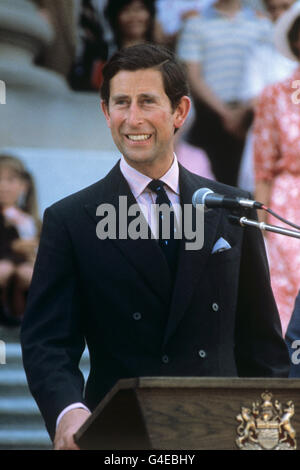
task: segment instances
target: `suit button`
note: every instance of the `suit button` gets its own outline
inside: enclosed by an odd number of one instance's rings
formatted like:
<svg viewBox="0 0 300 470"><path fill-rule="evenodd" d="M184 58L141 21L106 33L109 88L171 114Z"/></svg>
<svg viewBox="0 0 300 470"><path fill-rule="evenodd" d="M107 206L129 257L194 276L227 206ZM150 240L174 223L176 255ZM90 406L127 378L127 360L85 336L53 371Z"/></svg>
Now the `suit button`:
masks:
<svg viewBox="0 0 300 470"><path fill-rule="evenodd" d="M143 317L142 316L140 312L136 312L132 315L134 320L139 320Z"/></svg>
<svg viewBox="0 0 300 470"><path fill-rule="evenodd" d="M163 355L162 357L162 361L164 364L168 364L169 363L169 359L168 355Z"/></svg>
<svg viewBox="0 0 300 470"><path fill-rule="evenodd" d="M203 350L199 350L198 353L200 357L200 358L204 359L207 355L205 351Z"/></svg>
<svg viewBox="0 0 300 470"><path fill-rule="evenodd" d="M213 303L212 306L212 308L216 313L219 309L219 305L217 303Z"/></svg>

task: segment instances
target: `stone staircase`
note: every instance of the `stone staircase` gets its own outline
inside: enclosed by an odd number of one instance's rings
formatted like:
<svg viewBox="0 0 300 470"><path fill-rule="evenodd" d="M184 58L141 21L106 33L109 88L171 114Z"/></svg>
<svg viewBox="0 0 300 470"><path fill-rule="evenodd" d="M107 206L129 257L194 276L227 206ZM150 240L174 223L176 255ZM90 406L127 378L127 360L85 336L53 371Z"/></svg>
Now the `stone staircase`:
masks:
<svg viewBox="0 0 300 470"><path fill-rule="evenodd" d="M9 329L0 327L0 340L5 341L5 365L2 357L0 361L0 450L48 450L52 448L52 444L37 406L29 391L25 374L23 367L19 339L19 328ZM89 359L87 350L84 351L80 366L86 379L89 371Z"/></svg>

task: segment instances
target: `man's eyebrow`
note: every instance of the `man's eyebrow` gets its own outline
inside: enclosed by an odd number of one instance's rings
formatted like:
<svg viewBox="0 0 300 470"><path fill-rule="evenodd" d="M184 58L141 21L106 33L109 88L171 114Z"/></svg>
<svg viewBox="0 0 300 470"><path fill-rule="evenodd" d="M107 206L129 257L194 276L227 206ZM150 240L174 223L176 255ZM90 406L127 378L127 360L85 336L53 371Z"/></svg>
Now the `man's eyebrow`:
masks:
<svg viewBox="0 0 300 470"><path fill-rule="evenodd" d="M142 94L138 96L141 98L147 98L158 99L158 96L156 94L150 93L142 93Z"/></svg>
<svg viewBox="0 0 300 470"><path fill-rule="evenodd" d="M114 101L116 101L120 99L128 99L128 95L122 94L117 94L113 96L110 98Z"/></svg>
<svg viewBox="0 0 300 470"><path fill-rule="evenodd" d="M123 94L117 94L112 96L111 97L112 101L114 102L121 99L128 99L130 98L129 95ZM158 99L158 97L156 94L152 93L140 93L142 94L138 95L138 98L147 98Z"/></svg>

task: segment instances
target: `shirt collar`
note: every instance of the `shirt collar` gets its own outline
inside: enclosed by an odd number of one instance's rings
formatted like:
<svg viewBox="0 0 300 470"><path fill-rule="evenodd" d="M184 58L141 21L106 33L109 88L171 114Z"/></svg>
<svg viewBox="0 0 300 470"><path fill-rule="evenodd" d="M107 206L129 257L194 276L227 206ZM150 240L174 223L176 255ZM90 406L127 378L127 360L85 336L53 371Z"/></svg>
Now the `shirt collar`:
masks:
<svg viewBox="0 0 300 470"><path fill-rule="evenodd" d="M127 181L132 192L135 198L138 198L145 190L148 185L152 179L138 171L129 165L126 161L123 156L121 156L120 169L123 175ZM174 157L172 165L169 169L160 179L165 184L176 194L179 195L179 170L177 158L174 152Z"/></svg>

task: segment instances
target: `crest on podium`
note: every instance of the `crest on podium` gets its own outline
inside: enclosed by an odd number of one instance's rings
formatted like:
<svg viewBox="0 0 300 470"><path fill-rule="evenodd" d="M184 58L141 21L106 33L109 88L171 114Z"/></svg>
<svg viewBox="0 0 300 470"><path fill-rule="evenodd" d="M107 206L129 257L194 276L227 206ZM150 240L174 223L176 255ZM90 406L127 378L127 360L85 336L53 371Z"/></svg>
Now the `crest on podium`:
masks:
<svg viewBox="0 0 300 470"><path fill-rule="evenodd" d="M261 394L262 401L257 401L252 403L252 408L243 406L242 405L240 414L236 418L238 422L236 443L239 448L245 450L294 450L297 448L296 439L296 433L291 423L291 419L295 413L294 403L290 400L283 406L278 400L272 401L272 393L266 391Z"/></svg>

